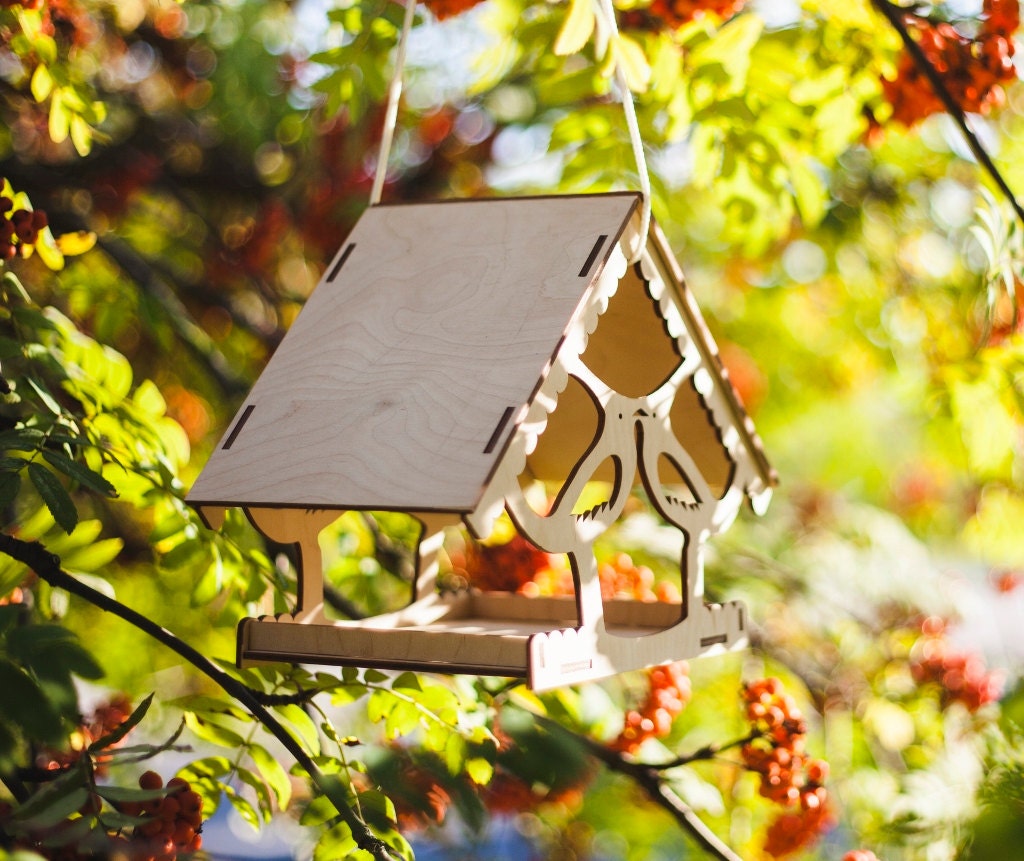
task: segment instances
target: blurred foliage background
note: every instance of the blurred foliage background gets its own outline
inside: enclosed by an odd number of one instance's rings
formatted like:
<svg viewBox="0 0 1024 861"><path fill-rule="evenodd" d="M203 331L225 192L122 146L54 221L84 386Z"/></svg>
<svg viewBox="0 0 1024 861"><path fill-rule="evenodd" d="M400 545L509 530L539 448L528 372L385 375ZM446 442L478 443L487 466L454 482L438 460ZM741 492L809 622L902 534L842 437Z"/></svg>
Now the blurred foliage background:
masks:
<svg viewBox="0 0 1024 861"><path fill-rule="evenodd" d="M1021 300L1023 213L998 184L1024 190L1024 95L1016 69L1017 0L959 0L900 8L882 0L659 0L616 3L617 33L591 0L432 0L417 11L384 200L636 189L640 183L612 70L618 62L633 93L651 172L653 213L669 237L782 482L767 516L744 519L713 545L708 563L708 597L746 600L758 628L749 652L539 696L501 680L272 668L233 675L266 701L355 812L352 822L248 711L142 630L72 595L24 558L36 540L75 578L230 665L237 619L288 607L296 576L288 548L266 545L236 512L220 532L208 532L182 501L186 490L368 199L402 7L386 0L4 0L0 5L0 251L5 261L0 312L0 857L185 857L195 843L153 844L140 806L169 790L134 785L141 770L177 771L202 798L206 818L221 804L257 828L286 829L296 857L372 857L356 819L404 857L437 858L653 859L718 857L930 861L1024 858L1024 638L1024 319ZM402 517L346 515L322 537L335 613L375 613L406 594L414 526ZM609 578L638 594L678 572L679 544L638 498L628 518L602 542ZM488 569L520 565L519 586L557 592L558 561L507 546L474 552L453 535L447 558L452 579L486 584ZM924 72L928 66L994 163L987 170ZM203 836L214 858L232 851L211 825Z"/></svg>

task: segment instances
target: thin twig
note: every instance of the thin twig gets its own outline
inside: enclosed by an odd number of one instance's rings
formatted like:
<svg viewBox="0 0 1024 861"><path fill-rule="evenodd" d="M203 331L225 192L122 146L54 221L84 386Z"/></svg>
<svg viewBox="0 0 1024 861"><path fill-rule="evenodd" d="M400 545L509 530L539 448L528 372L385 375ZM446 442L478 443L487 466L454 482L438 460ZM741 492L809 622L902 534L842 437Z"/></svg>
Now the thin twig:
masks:
<svg viewBox="0 0 1024 861"><path fill-rule="evenodd" d="M969 124L963 109L950 92L942 77L910 33L903 17L912 11L885 0L872 0L873 7L887 19L900 36L908 53L918 68L927 79L938 97L963 134L972 153L1006 198L1020 221L1024 226L1024 210L1001 173Z"/></svg>
<svg viewBox="0 0 1024 861"><path fill-rule="evenodd" d="M136 627L176 653L214 681L229 695L245 707L283 745L337 809L339 814L349 827L358 846L381 861L388 861L395 858L386 844L374 835L346 802L337 785L324 774L296 740L253 694L249 688L220 669L211 660L167 630L130 608L82 583L62 569L60 558L49 552L41 543L21 540L0 532L0 551L31 568L41 578L54 587L63 589L116 616Z"/></svg>
<svg viewBox="0 0 1024 861"><path fill-rule="evenodd" d="M648 763L647 767L655 770L662 771L690 764L695 762L711 760L719 756L722 752L736 747L740 747L765 735L757 729L745 736L727 743L719 744L709 744L692 752L663 763Z"/></svg>

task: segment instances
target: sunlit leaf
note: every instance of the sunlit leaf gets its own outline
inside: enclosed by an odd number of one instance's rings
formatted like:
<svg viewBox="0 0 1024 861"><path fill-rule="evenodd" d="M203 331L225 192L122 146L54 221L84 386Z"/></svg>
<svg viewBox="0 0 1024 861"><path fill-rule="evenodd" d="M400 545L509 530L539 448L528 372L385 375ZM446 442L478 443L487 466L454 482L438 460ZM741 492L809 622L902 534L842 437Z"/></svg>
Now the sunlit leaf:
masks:
<svg viewBox="0 0 1024 861"><path fill-rule="evenodd" d="M595 14L592 0L569 0L569 8L554 44L553 51L558 55L567 55L579 52L585 45L593 32L595 24Z"/></svg>
<svg viewBox="0 0 1024 861"><path fill-rule="evenodd" d="M33 462L28 465L27 470L33 484L42 498L44 503L58 524L68 533L72 532L78 521L78 512L66 489L55 475L40 464Z"/></svg>

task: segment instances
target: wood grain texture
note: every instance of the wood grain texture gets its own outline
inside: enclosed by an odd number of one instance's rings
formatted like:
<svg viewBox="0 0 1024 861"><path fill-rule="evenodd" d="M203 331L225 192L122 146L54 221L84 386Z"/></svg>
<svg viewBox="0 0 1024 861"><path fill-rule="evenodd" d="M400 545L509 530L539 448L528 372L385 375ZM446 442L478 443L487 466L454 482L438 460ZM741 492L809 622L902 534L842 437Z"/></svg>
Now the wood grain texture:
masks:
<svg viewBox="0 0 1024 861"><path fill-rule="evenodd" d="M327 271L336 277L320 283L247 398L224 443L215 450L188 497L192 504L457 511L472 511L586 294L639 200L635 193L380 206L367 210ZM585 266L600 235L607 235L590 267Z"/></svg>

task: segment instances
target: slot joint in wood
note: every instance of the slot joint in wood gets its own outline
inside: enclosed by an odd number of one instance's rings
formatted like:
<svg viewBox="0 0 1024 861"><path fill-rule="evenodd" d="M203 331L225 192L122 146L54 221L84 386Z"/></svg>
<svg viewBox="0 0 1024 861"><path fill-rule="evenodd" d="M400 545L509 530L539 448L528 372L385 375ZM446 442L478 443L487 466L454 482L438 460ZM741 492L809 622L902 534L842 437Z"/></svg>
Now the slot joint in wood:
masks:
<svg viewBox="0 0 1024 861"><path fill-rule="evenodd" d="M488 441L483 451L484 455L492 452L496 446L502 432L514 413L514 406L508 406L504 411Z"/></svg>
<svg viewBox="0 0 1024 861"><path fill-rule="evenodd" d="M247 405L242 414L229 434L222 446L222 450L229 450L240 433L243 427L250 417L255 408L254 404Z"/></svg>
<svg viewBox="0 0 1024 861"><path fill-rule="evenodd" d="M587 277L591 270L606 239L608 238L606 234L601 234L597 239L587 259L579 273L579 277Z"/></svg>
<svg viewBox="0 0 1024 861"><path fill-rule="evenodd" d="M355 248L355 243L349 243L340 256L330 271L326 280L329 284L335 280L343 266Z"/></svg>

